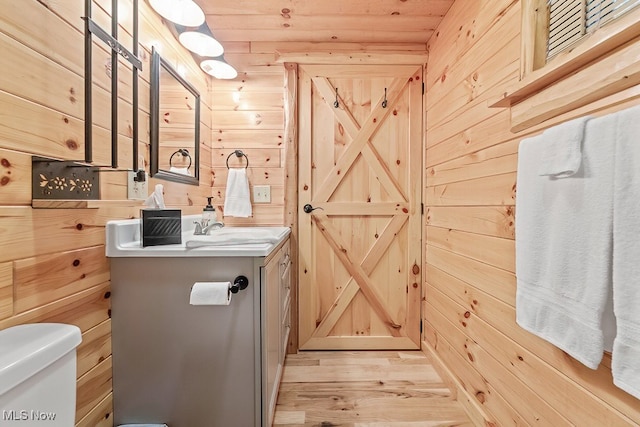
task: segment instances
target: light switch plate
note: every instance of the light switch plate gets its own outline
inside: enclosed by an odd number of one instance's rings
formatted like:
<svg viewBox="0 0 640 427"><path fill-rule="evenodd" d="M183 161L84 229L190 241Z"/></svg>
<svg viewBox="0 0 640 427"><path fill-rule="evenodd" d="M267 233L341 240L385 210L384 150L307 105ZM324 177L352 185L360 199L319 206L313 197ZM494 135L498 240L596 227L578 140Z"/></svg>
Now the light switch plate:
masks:
<svg viewBox="0 0 640 427"><path fill-rule="evenodd" d="M270 185L254 185L253 188L253 203L271 203L271 191Z"/></svg>
<svg viewBox="0 0 640 427"><path fill-rule="evenodd" d="M129 200L145 200L148 196L148 177L145 172L145 181L138 182L134 180L136 173L133 171L127 171L127 196Z"/></svg>

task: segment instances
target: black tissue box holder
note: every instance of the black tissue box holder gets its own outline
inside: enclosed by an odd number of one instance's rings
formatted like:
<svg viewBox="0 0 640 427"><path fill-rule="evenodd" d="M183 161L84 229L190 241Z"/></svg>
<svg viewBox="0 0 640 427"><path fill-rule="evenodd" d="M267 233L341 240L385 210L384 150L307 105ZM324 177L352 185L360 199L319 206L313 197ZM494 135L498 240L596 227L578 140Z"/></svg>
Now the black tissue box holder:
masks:
<svg viewBox="0 0 640 427"><path fill-rule="evenodd" d="M143 209L141 212L141 238L143 247L148 246L178 244L182 244L181 233L181 210L177 209Z"/></svg>

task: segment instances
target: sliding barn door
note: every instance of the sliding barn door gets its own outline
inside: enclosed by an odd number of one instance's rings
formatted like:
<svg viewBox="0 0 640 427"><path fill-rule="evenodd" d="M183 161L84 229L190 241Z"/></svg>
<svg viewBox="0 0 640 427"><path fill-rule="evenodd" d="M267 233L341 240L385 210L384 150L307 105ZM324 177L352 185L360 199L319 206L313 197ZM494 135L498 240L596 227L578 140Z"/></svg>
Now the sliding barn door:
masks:
<svg viewBox="0 0 640 427"><path fill-rule="evenodd" d="M357 66L301 65L299 80L299 335L300 349L419 349L420 330L421 260L422 66Z"/></svg>

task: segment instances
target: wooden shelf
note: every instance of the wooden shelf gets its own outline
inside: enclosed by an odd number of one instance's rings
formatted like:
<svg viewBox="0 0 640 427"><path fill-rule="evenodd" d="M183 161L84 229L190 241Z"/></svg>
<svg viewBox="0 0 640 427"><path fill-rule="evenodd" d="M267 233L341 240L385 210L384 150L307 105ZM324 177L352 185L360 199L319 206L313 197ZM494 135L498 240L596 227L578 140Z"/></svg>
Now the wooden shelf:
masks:
<svg viewBox="0 0 640 427"><path fill-rule="evenodd" d="M566 52L562 53L547 65L526 75L521 81L510 88L500 98L489 101L489 107L507 108L531 97L548 87L573 74L597 60L611 53L640 34L640 9L631 12L608 24L592 34L583 38L582 42Z"/></svg>
<svg viewBox="0 0 640 427"><path fill-rule="evenodd" d="M32 199L32 207L35 209L97 209L103 207L128 207L143 206L143 200L58 200L36 199Z"/></svg>

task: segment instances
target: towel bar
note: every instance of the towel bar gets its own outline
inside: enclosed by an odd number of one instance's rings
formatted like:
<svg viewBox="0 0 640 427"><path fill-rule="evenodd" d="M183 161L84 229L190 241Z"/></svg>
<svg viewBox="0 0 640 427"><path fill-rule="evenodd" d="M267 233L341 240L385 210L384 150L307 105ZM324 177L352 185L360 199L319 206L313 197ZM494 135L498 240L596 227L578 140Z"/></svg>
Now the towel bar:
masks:
<svg viewBox="0 0 640 427"><path fill-rule="evenodd" d="M247 170L249 162L248 157L243 151L239 150L236 150L229 154L229 155L226 160L226 165L228 170L229 168L229 159L234 154L239 158L244 156L246 160L245 170L246 168Z"/></svg>

